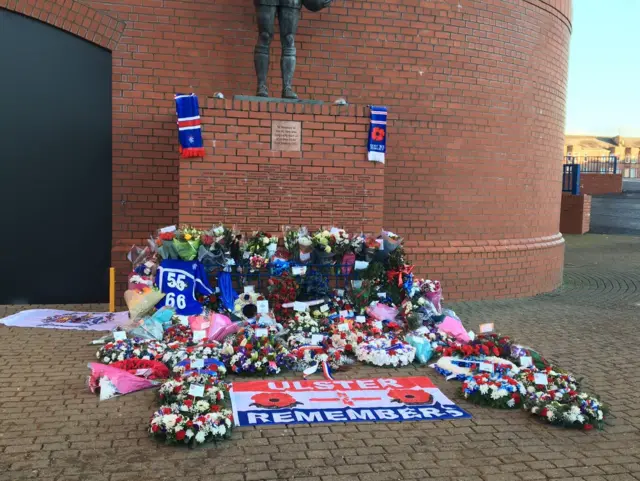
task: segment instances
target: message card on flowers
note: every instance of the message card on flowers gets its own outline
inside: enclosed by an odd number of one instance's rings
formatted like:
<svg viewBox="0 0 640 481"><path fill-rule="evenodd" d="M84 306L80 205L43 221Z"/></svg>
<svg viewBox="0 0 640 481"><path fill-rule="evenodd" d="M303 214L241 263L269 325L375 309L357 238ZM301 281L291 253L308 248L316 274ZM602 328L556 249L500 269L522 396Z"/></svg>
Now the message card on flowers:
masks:
<svg viewBox="0 0 640 481"><path fill-rule="evenodd" d="M455 405L426 377L407 377L346 380L266 381L234 382L230 392L235 423L239 426L270 424L283 424L373 421L428 421L471 418L469 414Z"/></svg>

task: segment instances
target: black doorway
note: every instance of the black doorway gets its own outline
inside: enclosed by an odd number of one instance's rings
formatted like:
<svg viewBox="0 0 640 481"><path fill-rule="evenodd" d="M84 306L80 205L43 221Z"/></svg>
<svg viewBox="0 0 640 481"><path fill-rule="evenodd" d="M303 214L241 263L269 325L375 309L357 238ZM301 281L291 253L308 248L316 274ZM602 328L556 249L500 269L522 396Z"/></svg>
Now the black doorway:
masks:
<svg viewBox="0 0 640 481"><path fill-rule="evenodd" d="M54 27L0 8L0 226L0 304L44 304L104 302L108 300L108 269L110 264L111 230L111 52Z"/></svg>

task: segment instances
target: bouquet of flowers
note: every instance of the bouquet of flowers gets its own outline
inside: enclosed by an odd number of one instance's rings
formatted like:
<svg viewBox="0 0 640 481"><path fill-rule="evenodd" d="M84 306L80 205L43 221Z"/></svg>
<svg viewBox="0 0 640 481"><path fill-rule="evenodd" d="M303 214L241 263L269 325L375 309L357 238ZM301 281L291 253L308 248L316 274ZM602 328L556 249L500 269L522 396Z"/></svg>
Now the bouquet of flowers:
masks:
<svg viewBox="0 0 640 481"><path fill-rule="evenodd" d="M364 341L364 337L363 333L359 331L354 323L348 323L340 322L333 325L330 329L330 335L327 341L327 346L339 351L343 351L347 355L355 355L357 346ZM349 329L340 326L345 324Z"/></svg>
<svg viewBox="0 0 640 481"><path fill-rule="evenodd" d="M234 314L244 320L254 319L256 316L258 311L257 306L257 302L260 301L265 300L265 297L258 293L245 293L240 295L234 303Z"/></svg>
<svg viewBox="0 0 640 481"><path fill-rule="evenodd" d="M413 346L399 339L388 337L381 337L361 342L356 349L356 356L359 361L378 366L391 366L393 367L406 366L412 363L415 357L416 350Z"/></svg>
<svg viewBox="0 0 640 481"><path fill-rule="evenodd" d="M272 375L279 374L282 366L287 367L290 363L289 352L283 343L273 337L267 336L259 338L250 330L245 329L229 340L225 342L221 352L221 359L233 374L249 374Z"/></svg>
<svg viewBox="0 0 640 481"><path fill-rule="evenodd" d="M520 407L522 403L522 398L526 391L521 383L508 375L492 375L488 373L481 373L466 378L462 385L462 391L464 398L476 404L483 405L495 408L508 409Z"/></svg>
<svg viewBox="0 0 640 481"><path fill-rule="evenodd" d="M511 352L512 342L509 337L500 335L495 333L482 333L475 336L475 339L471 342L474 346L481 345L484 353L486 354L485 346L487 347L490 355L506 358L511 358Z"/></svg>
<svg viewBox="0 0 640 481"><path fill-rule="evenodd" d="M209 231L203 232L201 236L201 245L198 252L198 258L209 271L222 267L226 267L231 262L237 263L239 260L239 250L241 235L233 229L230 229L222 224L212 227Z"/></svg>
<svg viewBox="0 0 640 481"><path fill-rule="evenodd" d="M268 260L275 252L277 248L278 238L262 231L254 232L254 233L247 241L244 247L244 258L249 259L251 271L259 270L267 264Z"/></svg>
<svg viewBox="0 0 640 481"><path fill-rule="evenodd" d="M196 359L184 359L176 364L172 371L177 376L186 377L194 375L201 375L221 379L225 377L227 372L226 367L223 363L216 358L201 358L197 359L203 361L203 368L196 368L191 365Z"/></svg>
<svg viewBox="0 0 640 481"><path fill-rule="evenodd" d="M316 255L318 258L319 264L332 264L334 259L335 253L334 249L336 242L335 237L327 230L320 230L313 235L312 239L312 243L315 249Z"/></svg>
<svg viewBox="0 0 640 481"><path fill-rule="evenodd" d="M117 361L123 361L127 359L157 360L161 359L166 348L166 343L138 338L126 338L128 339L110 342L100 347L96 354L96 358L101 362L105 364L110 364Z"/></svg>
<svg viewBox="0 0 640 481"><path fill-rule="evenodd" d="M210 405L224 405L228 399L229 384L218 380L217 378L205 375L193 374L186 377L180 377L173 379L167 381L160 386L158 394L161 403L169 405L171 404L180 403L189 398L189 391L192 384L204 385L204 395L201 400L207 401Z"/></svg>
<svg viewBox="0 0 640 481"><path fill-rule="evenodd" d="M186 398L183 402L161 407L151 418L149 431L151 436L163 440L168 444L176 444L197 445L230 437L233 423L233 413L229 410L223 409L217 404L210 405L206 400L195 401Z"/></svg>
<svg viewBox="0 0 640 481"><path fill-rule="evenodd" d="M202 232L194 227L185 225L174 232L173 246L180 259L187 261L191 261L197 258L201 240Z"/></svg>
<svg viewBox="0 0 640 481"><path fill-rule="evenodd" d="M295 301L297 297L299 287L294 278L285 273L281 277L277 278L273 277L268 280L267 285L267 296L277 322L283 322L287 314L287 310L282 306Z"/></svg>
<svg viewBox="0 0 640 481"><path fill-rule="evenodd" d="M284 233L284 241L285 247L290 254L291 260L298 261L305 263L311 261L311 253L313 249L313 244L311 236L310 236L306 227L302 227L296 231L286 226Z"/></svg>

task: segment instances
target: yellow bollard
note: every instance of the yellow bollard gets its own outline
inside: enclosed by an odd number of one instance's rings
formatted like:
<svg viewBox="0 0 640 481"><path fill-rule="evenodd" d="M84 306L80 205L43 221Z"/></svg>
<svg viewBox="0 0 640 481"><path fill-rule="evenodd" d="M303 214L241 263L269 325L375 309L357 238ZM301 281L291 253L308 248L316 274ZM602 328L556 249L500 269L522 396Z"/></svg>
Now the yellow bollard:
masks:
<svg viewBox="0 0 640 481"><path fill-rule="evenodd" d="M115 268L111 267L110 270L110 274L109 297L109 312L112 312L111 313L115 312Z"/></svg>

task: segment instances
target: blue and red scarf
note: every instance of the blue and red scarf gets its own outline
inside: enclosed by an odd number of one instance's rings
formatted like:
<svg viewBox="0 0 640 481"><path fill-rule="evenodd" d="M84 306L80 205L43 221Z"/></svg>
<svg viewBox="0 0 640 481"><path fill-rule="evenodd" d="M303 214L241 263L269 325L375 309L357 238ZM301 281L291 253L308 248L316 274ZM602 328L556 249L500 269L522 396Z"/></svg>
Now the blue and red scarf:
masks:
<svg viewBox="0 0 640 481"><path fill-rule="evenodd" d="M383 106L374 106L370 106L371 115L368 144L368 160L375 162L385 163L387 128L387 108Z"/></svg>
<svg viewBox="0 0 640 481"><path fill-rule="evenodd" d="M203 157L205 154L203 143L198 98L194 93L186 95L176 94L175 96L180 148L180 154L182 158Z"/></svg>

